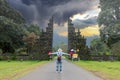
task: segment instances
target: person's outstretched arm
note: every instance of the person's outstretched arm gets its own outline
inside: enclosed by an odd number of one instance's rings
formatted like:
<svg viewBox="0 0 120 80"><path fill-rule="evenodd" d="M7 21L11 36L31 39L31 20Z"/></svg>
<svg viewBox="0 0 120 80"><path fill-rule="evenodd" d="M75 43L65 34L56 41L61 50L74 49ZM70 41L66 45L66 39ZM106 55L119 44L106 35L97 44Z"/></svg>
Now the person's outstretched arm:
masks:
<svg viewBox="0 0 120 80"><path fill-rule="evenodd" d="M57 52L52 52L54 53L50 53L54 55L55 54L57 54Z"/></svg>
<svg viewBox="0 0 120 80"><path fill-rule="evenodd" d="M68 53L62 52L62 54L66 55L70 55Z"/></svg>

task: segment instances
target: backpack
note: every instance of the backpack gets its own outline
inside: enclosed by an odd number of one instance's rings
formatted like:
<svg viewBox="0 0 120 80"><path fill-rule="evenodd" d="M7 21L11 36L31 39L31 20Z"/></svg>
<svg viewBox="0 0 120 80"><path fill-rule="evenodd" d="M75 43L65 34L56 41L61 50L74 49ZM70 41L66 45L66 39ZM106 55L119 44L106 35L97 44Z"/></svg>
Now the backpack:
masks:
<svg viewBox="0 0 120 80"><path fill-rule="evenodd" d="M60 61L61 61L61 56L58 56L57 60Z"/></svg>

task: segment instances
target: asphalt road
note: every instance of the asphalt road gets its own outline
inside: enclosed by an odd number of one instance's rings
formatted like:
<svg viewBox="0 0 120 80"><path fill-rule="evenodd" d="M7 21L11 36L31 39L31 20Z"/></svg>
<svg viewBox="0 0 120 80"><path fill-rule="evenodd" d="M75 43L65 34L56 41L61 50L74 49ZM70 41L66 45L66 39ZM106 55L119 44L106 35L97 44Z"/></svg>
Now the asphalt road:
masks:
<svg viewBox="0 0 120 80"><path fill-rule="evenodd" d="M59 73L55 71L56 66L56 62L54 61L47 64L39 68L24 76L17 80L104 80L100 78L92 74L92 73L85 70L84 69L77 66L65 60L63 60L63 69L62 73Z"/></svg>

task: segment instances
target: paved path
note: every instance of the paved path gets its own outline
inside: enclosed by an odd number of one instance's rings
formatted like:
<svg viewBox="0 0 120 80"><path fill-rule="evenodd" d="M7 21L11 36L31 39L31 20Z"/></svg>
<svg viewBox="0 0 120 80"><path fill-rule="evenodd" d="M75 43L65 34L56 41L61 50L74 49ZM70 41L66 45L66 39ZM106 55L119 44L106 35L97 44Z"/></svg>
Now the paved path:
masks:
<svg viewBox="0 0 120 80"><path fill-rule="evenodd" d="M56 66L55 68L55 61L49 63L35 70L19 79L17 80L104 80L99 78L100 77L97 77L90 72L87 71L69 62L65 60L63 60L63 69L62 73L57 73L55 70Z"/></svg>

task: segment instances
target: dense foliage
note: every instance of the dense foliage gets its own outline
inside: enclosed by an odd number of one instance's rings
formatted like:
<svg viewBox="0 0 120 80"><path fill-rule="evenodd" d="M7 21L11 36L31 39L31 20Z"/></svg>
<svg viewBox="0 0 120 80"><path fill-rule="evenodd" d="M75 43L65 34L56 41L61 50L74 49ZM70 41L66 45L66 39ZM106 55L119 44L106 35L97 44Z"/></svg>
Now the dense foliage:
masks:
<svg viewBox="0 0 120 80"><path fill-rule="evenodd" d="M97 38L92 41L91 42L91 47L92 51L91 49L92 55L109 55L111 53L110 50L107 45L102 42L101 42L100 38Z"/></svg>
<svg viewBox="0 0 120 80"><path fill-rule="evenodd" d="M14 20L12 21L19 24L24 23L25 23L25 21L21 14L14 9L10 7L6 1L7 0L0 0L0 16L3 16L8 18L9 19Z"/></svg>
<svg viewBox="0 0 120 80"><path fill-rule="evenodd" d="M100 34L102 41L104 41L109 47L113 44L119 41L120 39L120 0L100 0L100 5L101 11L98 18L98 21L100 29Z"/></svg>
<svg viewBox="0 0 120 80"><path fill-rule="evenodd" d="M14 23L12 20L7 18L3 16L0 16L0 23L1 21L0 26L0 42L9 42L13 44L16 49L18 47L16 46L21 46L23 43L22 38L24 34L25 34L23 25L21 24Z"/></svg>
<svg viewBox="0 0 120 80"><path fill-rule="evenodd" d="M120 52L119 48L120 46L119 42L120 44L120 0L100 0L100 4L101 12L99 14L98 18L98 22L100 29L100 39L94 39L91 43L91 48L95 50L93 51L92 52L92 53L99 54L109 54L116 55L117 53L117 56Z"/></svg>
<svg viewBox="0 0 120 80"><path fill-rule="evenodd" d="M34 35L40 35L41 32L40 31L39 26L35 25L29 25L31 26L25 25L25 21L21 14L14 9L10 7L6 1L4 0L0 0L0 49L2 49L3 53L8 52L14 53L12 52L16 51L14 50L22 47L26 44L23 44L26 42L23 39L24 37L28 37L26 36L33 32L36 34Z"/></svg>

